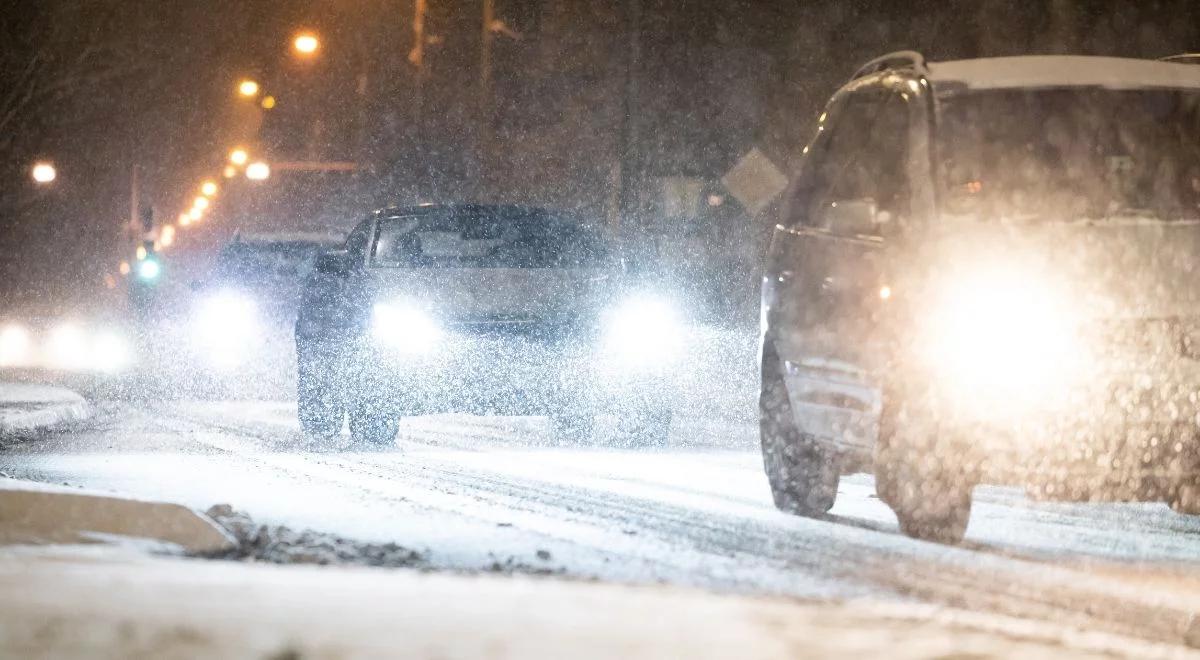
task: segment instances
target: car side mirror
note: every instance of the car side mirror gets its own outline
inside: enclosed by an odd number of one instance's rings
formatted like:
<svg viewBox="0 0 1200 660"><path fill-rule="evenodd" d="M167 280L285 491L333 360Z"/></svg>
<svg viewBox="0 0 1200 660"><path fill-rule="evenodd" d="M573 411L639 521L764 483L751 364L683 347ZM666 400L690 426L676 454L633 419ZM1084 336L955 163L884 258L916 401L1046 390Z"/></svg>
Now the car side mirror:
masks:
<svg viewBox="0 0 1200 660"><path fill-rule="evenodd" d="M882 226L890 216L878 212L875 201L870 199L854 199L831 202L825 210L825 226L834 233L843 236L870 235L882 235Z"/></svg>
<svg viewBox="0 0 1200 660"><path fill-rule="evenodd" d="M345 251L333 251L320 254L316 260L315 269L318 273L337 276L347 276L352 269L352 259L350 253Z"/></svg>

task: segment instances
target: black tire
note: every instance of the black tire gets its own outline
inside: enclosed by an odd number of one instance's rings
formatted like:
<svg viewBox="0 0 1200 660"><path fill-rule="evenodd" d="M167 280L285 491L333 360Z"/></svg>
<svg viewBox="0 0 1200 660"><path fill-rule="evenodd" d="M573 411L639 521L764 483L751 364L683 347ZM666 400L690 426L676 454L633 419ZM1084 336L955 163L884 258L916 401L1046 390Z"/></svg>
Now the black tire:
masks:
<svg viewBox="0 0 1200 660"><path fill-rule="evenodd" d="M875 479L877 495L895 512L902 533L912 538L950 545L960 543L964 538L971 512L973 483L967 475L950 471L942 462L944 449L939 449L933 441L938 431L933 426L922 424L909 412L909 405L885 393L875 463Z"/></svg>
<svg viewBox="0 0 1200 660"><path fill-rule="evenodd" d="M353 407L350 412L349 421L351 436L355 443L379 446L385 446L393 443L399 430L399 417L384 407L362 404Z"/></svg>
<svg viewBox="0 0 1200 660"><path fill-rule="evenodd" d="M581 443L590 441L594 435L595 419L591 413L572 410L565 410L550 416L554 440L560 443Z"/></svg>
<svg viewBox="0 0 1200 660"><path fill-rule="evenodd" d="M971 489L939 479L931 479L918 484L909 482L900 483L898 501L892 506L902 532L912 538L950 545L958 544L963 540L969 521L972 505Z"/></svg>
<svg viewBox="0 0 1200 660"><path fill-rule="evenodd" d="M765 470L776 507L784 512L805 516L818 516L828 512L835 502L840 475L837 466L829 452L810 436L803 434L797 429L783 379L780 364L772 349L766 346L763 355L759 406L760 410L760 436Z"/></svg>
<svg viewBox="0 0 1200 660"><path fill-rule="evenodd" d="M322 350L316 347L303 345L298 342L297 347L298 362L297 389L298 418L303 431L308 436L326 438L340 433L345 415L345 394L336 353L331 350Z"/></svg>
<svg viewBox="0 0 1200 660"><path fill-rule="evenodd" d="M670 430L673 417L673 413L670 409L660 408L647 408L638 411L631 415L623 416L618 419L618 429L623 440L631 446L642 447L666 447L669 443Z"/></svg>

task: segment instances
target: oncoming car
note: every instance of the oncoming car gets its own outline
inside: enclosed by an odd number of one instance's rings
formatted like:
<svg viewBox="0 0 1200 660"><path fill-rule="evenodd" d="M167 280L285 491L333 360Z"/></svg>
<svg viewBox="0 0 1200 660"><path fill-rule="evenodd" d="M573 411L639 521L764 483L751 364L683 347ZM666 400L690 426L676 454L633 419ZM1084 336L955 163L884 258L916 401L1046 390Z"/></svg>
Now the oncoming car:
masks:
<svg viewBox="0 0 1200 660"><path fill-rule="evenodd" d="M964 537L975 484L1021 485L1037 498L1076 501L1165 501L1179 512L1200 513L1200 452L1197 439L1200 377L1200 170L1200 65L1111 58L1021 57L934 63L906 51L869 62L831 100L789 190L785 220L775 229L763 282L760 417L764 465L779 508L811 516L832 508L841 474L873 471L879 497L893 509L905 534L950 543Z"/></svg>
<svg viewBox="0 0 1200 660"><path fill-rule="evenodd" d="M279 362L287 352L276 349L288 345L290 330L294 323L304 281L311 272L318 255L341 244L344 235L321 232L293 232L289 233L238 234L221 249L207 278L195 283L189 325L194 360L200 368L217 372L245 371L248 364L260 364L265 360Z"/></svg>
<svg viewBox="0 0 1200 660"><path fill-rule="evenodd" d="M598 411L612 411L621 435L634 444L663 444L667 439L672 417L669 371L683 340L682 315L671 300L657 292L630 285L611 241L568 215L535 208L488 205L443 205L381 209L351 231L343 250L323 255L307 285L296 326L299 419L306 433L323 437L339 432L346 415L355 441L386 444L395 437L401 416L441 412L548 414L559 438L583 439L591 434Z"/></svg>

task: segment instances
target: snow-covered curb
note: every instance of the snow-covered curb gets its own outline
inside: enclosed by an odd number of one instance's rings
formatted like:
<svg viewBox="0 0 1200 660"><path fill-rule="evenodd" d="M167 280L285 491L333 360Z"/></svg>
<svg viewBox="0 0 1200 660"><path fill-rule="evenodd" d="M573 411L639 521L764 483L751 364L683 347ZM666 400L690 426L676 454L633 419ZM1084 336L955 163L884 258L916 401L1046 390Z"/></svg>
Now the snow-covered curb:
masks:
<svg viewBox="0 0 1200 660"><path fill-rule="evenodd" d="M1184 650L1108 636L1072 633L1056 627L980 615L961 618L939 607L885 605L869 602L808 602L718 595L669 587L640 587L520 577L465 576L356 568L330 568L80 555L48 550L41 554L0 549L0 657L224 658L398 657L411 658L576 658L1019 657L1023 658L1184 656Z"/></svg>
<svg viewBox="0 0 1200 660"><path fill-rule="evenodd" d="M26 544L81 543L119 539L149 539L195 554L213 554L232 551L236 544L229 534L207 517L179 504L121 497L95 492L15 479L0 479L0 545Z"/></svg>
<svg viewBox="0 0 1200 660"><path fill-rule="evenodd" d="M0 436L49 428L69 422L84 420L91 415L91 408L87 401L77 393L61 387L46 385L8 382L0 382Z"/></svg>

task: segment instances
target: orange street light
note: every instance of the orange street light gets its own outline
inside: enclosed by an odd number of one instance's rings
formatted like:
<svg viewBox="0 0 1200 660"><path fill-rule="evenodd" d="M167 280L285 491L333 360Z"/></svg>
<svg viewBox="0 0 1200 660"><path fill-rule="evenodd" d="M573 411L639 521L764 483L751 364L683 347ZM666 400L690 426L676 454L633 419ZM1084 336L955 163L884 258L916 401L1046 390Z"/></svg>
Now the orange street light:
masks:
<svg viewBox="0 0 1200 660"><path fill-rule="evenodd" d="M194 222L198 222L203 216L203 211L198 208L192 208L187 214L190 219Z"/></svg>
<svg viewBox="0 0 1200 660"><path fill-rule="evenodd" d="M238 94L246 98L257 96L259 89L258 83L249 79L245 79L240 81L237 88Z"/></svg>
<svg viewBox="0 0 1200 660"><path fill-rule="evenodd" d="M31 175L34 181L39 184L47 184L54 181L57 175L56 169L53 164L46 162L39 162L34 164L31 170Z"/></svg>
<svg viewBox="0 0 1200 660"><path fill-rule="evenodd" d="M314 55L320 46L319 41L315 34L306 31L298 33L294 38L293 43L294 50L302 57L308 57Z"/></svg>
<svg viewBox="0 0 1200 660"><path fill-rule="evenodd" d="M270 169L266 162L257 161L247 166L246 171L246 177L249 179L259 181L267 179L270 175Z"/></svg>
<svg viewBox="0 0 1200 660"><path fill-rule="evenodd" d="M223 171L223 177L228 179L234 177L237 172L236 168L232 165L226 165Z"/></svg>
<svg viewBox="0 0 1200 660"><path fill-rule="evenodd" d="M231 163L238 166L243 165L248 161L248 154L244 148L236 148L230 152L229 159Z"/></svg>
<svg viewBox="0 0 1200 660"><path fill-rule="evenodd" d="M176 228L172 225L165 225L160 229L159 241L162 247L170 247L173 243L175 238Z"/></svg>
<svg viewBox="0 0 1200 660"><path fill-rule="evenodd" d="M178 224L184 227L188 226L191 222L191 216L187 213L181 213L178 218Z"/></svg>
<svg viewBox="0 0 1200 660"><path fill-rule="evenodd" d="M210 197L214 196L217 192L218 188L216 183L211 180L206 180L201 185L200 189L203 195Z"/></svg>
<svg viewBox="0 0 1200 660"><path fill-rule="evenodd" d="M263 98L261 102L261 107L264 109L269 110L274 108L276 104L276 100L274 96L268 95Z"/></svg>
<svg viewBox="0 0 1200 660"><path fill-rule="evenodd" d="M202 211L206 210L210 204L208 198L201 196L197 196L193 202L193 208L198 209Z"/></svg>

